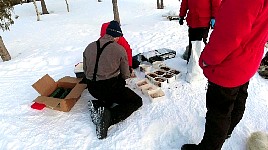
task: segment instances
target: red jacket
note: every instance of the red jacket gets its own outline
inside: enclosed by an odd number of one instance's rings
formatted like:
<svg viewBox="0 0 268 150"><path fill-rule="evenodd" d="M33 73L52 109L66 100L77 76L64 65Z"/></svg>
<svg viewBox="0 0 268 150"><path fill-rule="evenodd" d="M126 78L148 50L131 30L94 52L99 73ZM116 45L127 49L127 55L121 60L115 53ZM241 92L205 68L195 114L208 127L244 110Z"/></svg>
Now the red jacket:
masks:
<svg viewBox="0 0 268 150"><path fill-rule="evenodd" d="M129 66L133 67L132 66L132 48L131 50L130 46L124 37L120 37L117 43L122 46L123 46L126 51L128 58L128 60ZM100 36L102 37L106 34L106 30L109 24L109 22L107 23L103 23L101 29Z"/></svg>
<svg viewBox="0 0 268 150"><path fill-rule="evenodd" d="M251 77L255 74L260 64L264 51L264 46L268 39L268 0L222 0L221 7L217 15L217 19L214 30L211 35L209 42L205 47L199 59L199 64L203 70L204 75L208 78L209 81L224 87L237 87L249 81ZM208 66L204 67L203 64L203 60Z"/></svg>
<svg viewBox="0 0 268 150"><path fill-rule="evenodd" d="M221 0L182 0L180 9L180 13L179 16L184 18L186 15L187 14L186 20L189 27L193 28L204 27L209 27L210 25L210 20L211 18L215 18L221 2Z"/></svg>

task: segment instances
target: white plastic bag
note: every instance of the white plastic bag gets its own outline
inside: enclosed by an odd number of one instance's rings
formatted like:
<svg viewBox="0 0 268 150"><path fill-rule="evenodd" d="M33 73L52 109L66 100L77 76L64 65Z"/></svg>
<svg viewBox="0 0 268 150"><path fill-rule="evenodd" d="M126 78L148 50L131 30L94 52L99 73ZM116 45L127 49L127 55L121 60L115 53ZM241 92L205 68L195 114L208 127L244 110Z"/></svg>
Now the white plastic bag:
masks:
<svg viewBox="0 0 268 150"><path fill-rule="evenodd" d="M199 65L199 58L201 54L202 50L203 50L205 45L204 44L202 41L192 41L192 49L190 58L187 66L186 81L190 83L191 83L205 79L203 72L200 66Z"/></svg>

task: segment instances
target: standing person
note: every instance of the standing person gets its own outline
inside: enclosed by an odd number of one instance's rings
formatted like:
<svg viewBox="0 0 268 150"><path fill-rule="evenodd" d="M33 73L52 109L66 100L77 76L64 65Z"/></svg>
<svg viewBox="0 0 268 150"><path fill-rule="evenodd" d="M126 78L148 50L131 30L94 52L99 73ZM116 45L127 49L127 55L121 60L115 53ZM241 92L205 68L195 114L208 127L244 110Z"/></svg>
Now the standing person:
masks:
<svg viewBox="0 0 268 150"><path fill-rule="evenodd" d="M134 92L125 86L125 79L129 78L130 74L128 62L127 55L123 47L118 44L119 37L123 36L119 23L115 21L111 21L106 30L106 34L98 40L89 44L86 48L83 54L83 67L87 80L87 84L88 90L92 96L99 100L89 101L92 103L92 107L90 109L91 113L92 121L96 126L96 133L98 138L101 139L106 138L108 128L112 125L117 123L125 119L129 116L140 107L142 106L142 99Z"/></svg>
<svg viewBox="0 0 268 150"><path fill-rule="evenodd" d="M216 14L218 11L221 1L222 0L182 0L180 10L179 16L180 16L179 20L179 24L183 26L183 21L186 15L187 15L186 20L187 24L189 27L188 32L189 42L189 46L187 46L186 50L183 55L183 59L187 60L187 64L189 61L192 49L192 46L191 41L203 41L206 45L210 26L214 28Z"/></svg>
<svg viewBox="0 0 268 150"><path fill-rule="evenodd" d="M129 68L132 76L134 76L134 74L133 69L134 69L138 68L139 64L138 60L132 57L132 50L129 44L126 39L123 36L118 38L120 39L116 42L120 45L123 46L127 54L128 58ZM106 34L106 30L108 26L111 23L109 22L105 22L107 23L103 23L101 28L100 37L102 37Z"/></svg>
<svg viewBox="0 0 268 150"><path fill-rule="evenodd" d="M182 146L181 150L220 150L226 139L230 137L234 129L241 119L242 119L248 94L247 90L248 88L250 78L255 74L260 64L264 51L264 46L268 38L268 0L223 0L217 16L217 23L210 37L209 42L205 47L199 59L199 64L202 69L204 74L208 80L208 87L206 95L206 106L207 108L205 130L202 141L198 145L192 144L186 144Z"/></svg>

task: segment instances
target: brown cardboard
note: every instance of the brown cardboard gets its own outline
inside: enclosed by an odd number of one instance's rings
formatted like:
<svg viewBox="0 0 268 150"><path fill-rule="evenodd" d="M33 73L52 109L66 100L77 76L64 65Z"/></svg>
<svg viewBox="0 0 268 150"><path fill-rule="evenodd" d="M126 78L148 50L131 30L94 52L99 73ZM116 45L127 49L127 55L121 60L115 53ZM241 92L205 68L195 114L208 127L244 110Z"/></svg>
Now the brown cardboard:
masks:
<svg viewBox="0 0 268 150"><path fill-rule="evenodd" d="M38 96L34 101L46 105L46 107L52 109L67 112L71 110L71 109L79 99L81 95L81 93L85 90L86 86L86 84L79 84L80 79L73 77L66 76L60 79L56 82L47 74L40 79L35 83L31 86L42 96ZM71 92L63 99L56 98L50 97L49 96L57 87L70 88L72 88Z"/></svg>
<svg viewBox="0 0 268 150"><path fill-rule="evenodd" d="M55 81L47 74L45 75L35 83L32 86L39 94L43 96L47 96L53 92L57 87L57 85Z"/></svg>

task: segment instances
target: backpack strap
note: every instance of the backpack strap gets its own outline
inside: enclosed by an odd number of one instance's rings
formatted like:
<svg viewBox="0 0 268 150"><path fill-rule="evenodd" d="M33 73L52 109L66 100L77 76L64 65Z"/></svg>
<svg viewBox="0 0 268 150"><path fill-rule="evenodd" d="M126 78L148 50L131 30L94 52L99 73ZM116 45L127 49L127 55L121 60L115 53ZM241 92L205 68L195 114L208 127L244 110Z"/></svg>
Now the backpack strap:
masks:
<svg viewBox="0 0 268 150"><path fill-rule="evenodd" d="M112 41L110 41L106 43L100 48L100 41L98 40L96 41L97 47L97 53L95 66L93 76L93 80L91 81L96 81L96 77L97 73L99 60L100 56L105 48L106 47L110 44L114 42Z"/></svg>

